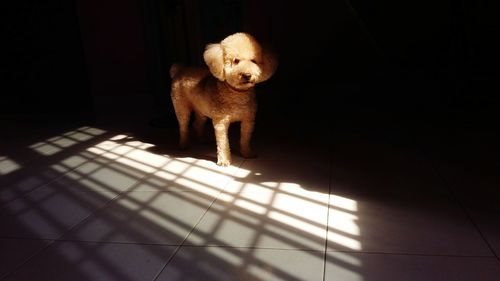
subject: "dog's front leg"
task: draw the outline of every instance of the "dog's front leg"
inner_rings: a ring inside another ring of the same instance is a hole
[[[230,123],[229,118],[213,118],[213,123],[215,134],[217,146],[217,165],[222,166],[229,166],[231,162],[230,145],[229,147],[228,131]]]
[[[254,126],[255,122],[253,118],[251,119],[245,119],[241,121],[240,128],[240,152],[243,157],[248,158],[255,158],[256,154],[254,153],[250,147],[250,141],[254,128]]]

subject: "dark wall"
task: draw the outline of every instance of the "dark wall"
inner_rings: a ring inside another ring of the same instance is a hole
[[[359,0],[345,1],[258,1],[246,1],[245,28],[272,44],[280,56],[281,65],[276,76],[278,87],[288,90],[283,98],[290,101],[293,109],[305,116],[318,110],[318,105],[322,105],[322,110],[342,114],[391,115],[395,118],[421,118],[422,122],[467,122],[471,120],[492,124],[493,118],[497,115],[498,97],[494,92],[498,92],[498,44],[492,35],[499,33],[496,12],[496,2],[491,0],[469,1],[398,1],[392,0],[370,1]],[[284,100],[280,98],[273,102],[278,105]]]
[[[138,94],[161,101],[162,108],[168,104],[168,66],[175,61],[201,65],[204,44],[222,39],[225,35],[238,30],[250,32],[279,55],[280,66],[274,78],[261,87],[270,94],[263,98],[269,109],[277,108],[284,114],[305,114],[320,110],[350,114],[365,112],[384,113],[388,112],[420,114],[434,113],[446,115],[450,112],[462,116],[475,112],[493,116],[496,111],[498,86],[498,45],[493,34],[499,34],[494,0],[437,1],[425,0],[412,3],[392,0],[371,1],[359,0],[346,1],[224,0],[79,1],[28,2],[3,4],[2,19],[7,49],[2,70],[4,81],[2,99],[4,111],[88,110],[93,98],[105,95],[126,96]]]
[[[487,88],[499,89],[493,82],[498,78],[497,66],[498,62],[498,45],[491,35],[499,32],[496,14],[496,1],[490,0],[468,1],[418,1],[413,3],[387,0],[374,2],[361,0],[353,0],[352,3],[376,40],[390,64],[395,66],[398,82],[410,84],[408,91],[418,99],[416,104],[422,107],[427,103],[439,106],[434,110],[467,111],[476,111],[490,110],[490,105],[495,101]],[[430,86],[437,90],[429,90]]]
[[[3,1],[0,10],[1,15],[2,53],[1,74],[2,78],[1,93],[0,97],[1,113],[12,114],[53,114],[58,112],[87,113],[91,110],[91,100],[89,96],[86,72],[78,22],[73,1]]]
[[[10,1],[1,4],[3,43],[6,47],[3,54],[2,69],[2,94],[0,99],[3,113],[11,115],[61,115],[67,117],[94,114],[95,100],[101,96],[121,96],[142,95],[148,100],[147,91],[144,26],[144,12],[143,1],[99,1],[59,0],[57,1]]]
[[[146,90],[146,72],[144,30],[144,12],[143,1],[127,0],[110,0],[106,1],[90,0],[77,0],[77,9],[84,50],[86,55],[86,59],[91,95],[96,96],[116,96],[143,95]]]

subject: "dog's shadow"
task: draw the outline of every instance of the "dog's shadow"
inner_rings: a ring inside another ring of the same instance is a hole
[[[266,149],[262,148],[269,145],[265,138],[256,137],[253,146],[258,154],[257,159],[249,159],[245,160],[245,166],[251,169],[248,175],[242,178],[236,179],[243,184],[252,184],[265,182],[294,183],[299,185],[307,189],[322,192],[328,192],[327,186],[322,182],[317,182],[314,175],[318,175],[317,171],[325,170],[320,175],[328,173],[328,167],[321,164],[312,164],[307,162],[302,165],[299,170],[292,165],[285,165],[282,163],[277,166],[276,161],[264,161],[267,159],[274,159],[272,155],[266,155]],[[214,133],[208,123],[203,136],[200,140],[192,134],[189,148],[182,150],[178,148],[178,133],[175,128],[167,129],[156,129],[132,132],[125,138],[124,138],[115,141],[125,146],[128,143],[136,141],[148,144],[143,150],[152,154],[168,157],[173,159],[178,158],[192,158],[207,161],[214,164],[217,163],[217,151]],[[236,124],[230,126],[229,135],[233,163],[237,163],[241,158],[238,147],[239,137],[239,126]]]
[[[189,157],[212,162],[217,162],[217,156],[211,154],[209,150],[210,146],[214,150],[215,155],[215,149],[214,145],[208,144],[207,143],[191,142],[189,146],[185,149],[180,149],[177,143],[173,144],[166,144],[162,143],[148,148],[145,150],[154,154],[172,157],[175,158],[187,158]]]
[[[217,161],[217,157],[215,135],[212,128],[207,125],[207,126],[202,137],[196,137],[193,131],[191,133],[189,146],[185,149],[180,149],[178,143],[178,134],[177,130],[170,129],[166,130],[160,129],[156,130],[148,130],[141,132],[128,132],[127,137],[114,141],[122,145],[126,145],[131,142],[138,141],[142,143],[146,143],[150,145],[143,150],[153,154],[171,157],[174,158],[195,158],[200,160],[204,160],[216,163]],[[240,157],[238,146],[239,136],[239,126],[235,126],[231,125],[229,132],[229,137],[232,155]]]

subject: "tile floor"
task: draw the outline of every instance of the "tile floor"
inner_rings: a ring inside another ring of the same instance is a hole
[[[55,124],[32,127],[30,122],[5,122],[0,144],[0,280],[149,280],[288,280],[328,281],[423,280],[500,280],[500,205],[497,155],[477,143],[474,133],[453,146],[431,134],[394,139],[389,135],[331,130],[327,137],[305,139],[298,134],[257,135],[255,144],[260,156],[255,159],[242,159],[235,154],[232,167],[222,168],[215,165],[214,144],[197,142],[186,153],[175,150],[175,133],[165,129],[125,132],[105,126],[81,124]]]

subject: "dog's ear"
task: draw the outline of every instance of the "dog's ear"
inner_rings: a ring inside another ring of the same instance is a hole
[[[203,57],[205,62],[209,68],[210,72],[218,79],[221,81],[225,81],[224,74],[224,69],[223,52],[222,48],[220,44],[208,44],[206,47]]]
[[[273,75],[276,70],[278,66],[278,61],[276,56],[273,52],[266,50],[264,50],[262,56],[262,66],[261,64],[262,72],[259,82],[262,82],[267,80]]]

